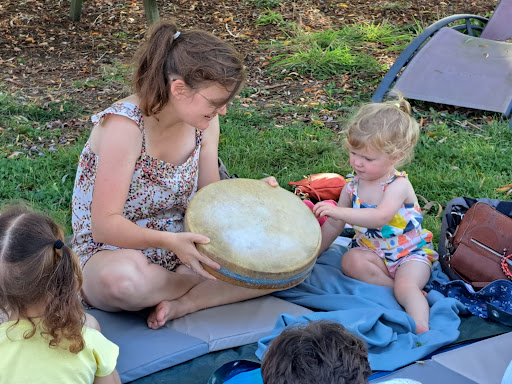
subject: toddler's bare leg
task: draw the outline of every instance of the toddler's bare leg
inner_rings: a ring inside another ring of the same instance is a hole
[[[400,265],[395,274],[395,282],[394,291],[397,301],[403,306],[405,310],[416,322],[416,333],[421,333],[429,330],[429,307],[423,291],[424,286],[428,282],[431,273],[430,266],[420,261],[412,260]]]
[[[343,255],[341,263],[342,272],[347,276],[367,283],[389,287],[393,287],[394,283],[382,259],[374,253],[370,251],[357,248],[352,248]]]

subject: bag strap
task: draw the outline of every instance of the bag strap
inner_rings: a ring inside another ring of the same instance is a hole
[[[510,266],[511,262],[510,259],[512,258],[512,254],[507,255],[509,256],[504,256],[501,261],[501,267],[503,271],[508,278],[512,280],[512,273],[510,270]]]
[[[311,175],[308,175],[306,178],[298,182],[289,182],[288,184],[293,186],[295,187],[294,192],[295,194],[300,196],[301,198],[306,199],[310,197],[312,192],[316,195],[316,196],[317,197],[313,196],[316,200],[321,201],[321,199],[320,195],[317,190],[314,189],[311,184],[312,180],[311,179]],[[307,187],[311,192],[303,192],[301,188],[302,187]]]
[[[308,186],[315,195],[316,193],[316,200],[321,201],[321,198],[319,193],[312,187],[311,182],[311,175],[307,175],[309,176],[307,177],[309,185]]]
[[[416,196],[420,198],[425,204],[421,209],[423,213],[427,213],[433,206],[437,206],[438,210],[438,211],[435,217],[437,218],[441,217],[443,210],[443,208],[441,204],[435,201],[429,201],[424,197],[422,195],[416,194]]]

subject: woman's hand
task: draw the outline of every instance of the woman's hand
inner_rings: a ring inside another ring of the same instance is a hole
[[[214,269],[221,269],[220,265],[209,258],[201,254],[196,248],[196,244],[206,244],[210,242],[209,238],[203,235],[189,232],[181,232],[179,233],[175,233],[175,239],[173,242],[171,250],[175,253],[182,263],[190,268],[199,275],[207,279],[216,280],[216,278],[206,271],[200,263],[203,263]]]
[[[265,182],[271,186],[272,187],[278,187],[279,185],[277,181],[274,176],[270,176],[259,180]]]

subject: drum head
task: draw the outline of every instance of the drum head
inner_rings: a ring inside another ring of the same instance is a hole
[[[308,207],[294,194],[280,187],[275,188],[262,181],[247,179],[226,179],[209,185],[198,191],[189,204],[185,217],[186,231],[202,234],[210,238],[210,244],[196,244],[199,251],[221,265],[221,270],[215,270],[203,265],[206,270],[216,277],[233,284],[254,288],[271,288],[284,289],[296,285],[305,279],[313,267],[321,242],[321,232],[317,219]]]

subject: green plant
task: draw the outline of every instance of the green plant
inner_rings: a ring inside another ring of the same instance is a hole
[[[121,40],[125,40],[127,37],[127,33],[125,32],[114,32],[113,35],[117,38]]]
[[[73,83],[74,87],[78,89],[83,88],[93,88],[114,87],[119,88],[122,96],[126,96],[131,93],[130,86],[130,76],[133,69],[128,65],[117,63],[106,65],[102,65],[100,71],[101,75],[100,77],[75,80]]]
[[[346,46],[329,47],[323,50],[316,42],[306,50],[300,50],[290,55],[278,55],[271,66],[271,70],[280,69],[284,75],[290,72],[295,72],[300,75],[311,76],[321,79],[327,78],[342,73],[348,73],[352,71],[362,72],[369,75],[378,73],[381,69],[378,63],[372,56],[362,53],[355,53],[350,47]]]
[[[275,12],[270,9],[267,9],[266,11],[262,13],[256,21],[255,24],[263,26],[268,25],[274,24],[277,25],[283,25],[285,22],[283,16],[279,13]]]
[[[254,0],[250,2],[253,3],[251,4],[259,8],[275,8],[279,6],[281,4],[282,0]]]
[[[300,75],[326,78],[343,73],[350,73],[354,71],[366,75],[373,75],[384,69],[374,58],[376,52],[380,50],[400,50],[411,41],[411,35],[405,33],[402,29],[386,24],[370,24],[348,25],[339,30],[326,30],[321,32],[309,33],[295,28],[295,37],[291,39],[288,45],[276,43],[278,50],[284,51],[273,58],[270,70],[281,78],[287,76],[291,71]]]
[[[39,156],[49,150],[54,150],[58,141],[61,136],[61,128],[64,119],[70,119],[79,117],[84,111],[81,107],[67,100],[51,102],[41,105],[23,102],[11,95],[0,93],[0,141],[2,144],[0,147],[0,156],[10,157],[29,156]]]
[[[104,65],[101,67],[102,81],[106,83],[115,82],[127,85],[129,84],[131,72],[132,72],[132,68],[128,65],[118,63],[114,63],[110,65]]]

